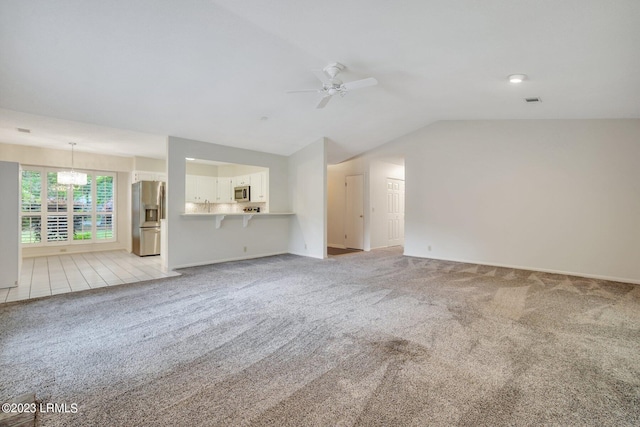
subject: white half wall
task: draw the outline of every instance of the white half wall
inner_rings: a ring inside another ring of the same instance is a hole
[[[326,258],[327,234],[327,147],[326,140],[322,138],[291,155],[288,160],[289,182],[292,204],[292,210],[297,214],[291,219],[290,238],[288,250],[290,253],[318,258]]]
[[[291,212],[289,185],[289,163],[287,157],[169,136],[168,140],[167,169],[167,229],[168,239],[166,259],[168,268],[172,269],[189,266],[209,264],[231,260],[253,258],[288,252],[290,242],[289,233],[291,216],[255,216],[244,228],[242,217],[227,216],[219,229],[215,229],[215,220],[213,216],[184,216],[185,200],[185,157],[258,166],[269,168],[269,182],[270,212]]]
[[[399,145],[406,146],[406,255],[533,269],[640,283],[640,120],[560,120],[439,122],[398,140]]]
[[[21,259],[20,226],[19,216],[20,208],[20,179],[19,164],[15,162],[10,162],[0,161],[0,193],[2,196],[2,203],[0,203],[0,244],[0,288],[14,287],[18,285],[20,274]]]

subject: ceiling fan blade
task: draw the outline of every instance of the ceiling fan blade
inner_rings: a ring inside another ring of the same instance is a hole
[[[310,89],[308,90],[288,90],[284,92],[287,93],[306,93],[315,92],[319,92],[319,90],[315,89]]]
[[[319,109],[324,108],[332,97],[332,95],[325,95],[320,101],[317,105],[316,108]]]
[[[350,82],[344,83],[343,86],[347,91],[358,89],[371,86],[377,85],[378,81],[375,78],[372,77]]]
[[[317,78],[324,84],[326,85],[330,85],[331,83],[328,76],[327,75],[323,70],[314,69],[312,71]]]

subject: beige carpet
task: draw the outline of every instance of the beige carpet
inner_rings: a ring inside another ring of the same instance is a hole
[[[38,413],[37,426],[283,426],[568,425],[625,426],[640,425],[640,286],[517,270],[403,257],[397,248],[319,260],[288,255],[181,270],[184,276],[0,305],[0,400],[34,392],[39,403],[78,404],[78,413]]]

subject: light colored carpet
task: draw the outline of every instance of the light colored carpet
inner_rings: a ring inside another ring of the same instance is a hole
[[[241,425],[268,426],[580,425],[615,426],[640,425],[640,286],[534,272],[404,257],[398,248],[320,260],[288,255],[181,270],[183,276],[0,305],[0,400],[33,392],[42,403],[78,403],[78,414],[38,413],[37,426],[212,426]]]

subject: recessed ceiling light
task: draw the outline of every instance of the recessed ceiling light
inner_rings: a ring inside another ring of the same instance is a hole
[[[525,74],[514,74],[509,76],[509,82],[512,83],[520,83],[528,78],[527,77]]]
[[[188,161],[193,161],[196,159],[194,158],[188,157],[184,158]]]

